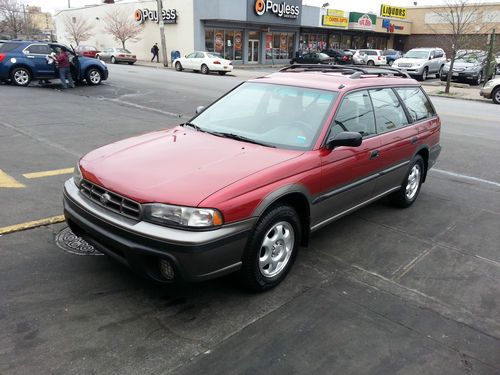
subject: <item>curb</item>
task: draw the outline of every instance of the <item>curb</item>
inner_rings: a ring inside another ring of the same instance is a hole
[[[492,101],[488,99],[474,98],[460,97],[443,95],[432,93],[428,93],[427,91],[427,95],[435,97],[447,98],[451,99],[464,100],[480,102],[485,103]]]

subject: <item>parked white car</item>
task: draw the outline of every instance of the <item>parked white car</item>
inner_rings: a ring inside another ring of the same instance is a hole
[[[372,49],[364,49],[359,52],[362,53],[366,54],[365,60],[367,65],[371,66],[378,65],[376,66],[382,65],[386,65],[387,63],[386,56],[383,55],[383,51],[382,50]]]
[[[174,59],[173,65],[177,71],[181,71],[187,69],[195,71],[199,71],[204,74],[208,74],[212,71],[217,71],[221,76],[233,70],[232,61],[222,58],[221,54],[213,52],[196,51],[187,55],[183,58]]]

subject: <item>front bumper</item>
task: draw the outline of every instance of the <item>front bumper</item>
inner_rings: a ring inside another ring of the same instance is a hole
[[[493,86],[490,87],[486,86],[485,86],[480,89],[480,96],[481,96],[487,99],[491,99],[492,92]]]
[[[414,66],[410,67],[403,67],[397,66],[394,68],[396,68],[409,74],[410,75],[422,75],[424,70],[424,66],[420,66],[418,67]],[[392,66],[394,67],[394,65]]]
[[[254,218],[232,224],[225,225],[215,230],[201,231],[192,231],[165,227],[141,221],[135,221],[110,211],[89,200],[78,190],[71,178],[64,184],[64,213],[67,223],[76,235],[83,238],[99,250],[139,273],[161,282],[171,281],[164,278],[161,274],[159,264],[160,259],[168,260],[175,271],[175,280],[192,281],[201,281],[228,274],[241,268],[241,259],[251,230],[257,218]]]

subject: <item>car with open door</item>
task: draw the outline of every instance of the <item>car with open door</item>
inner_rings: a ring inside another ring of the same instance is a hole
[[[409,207],[416,202],[429,169],[434,165],[440,152],[440,120],[430,100],[418,82],[396,69],[308,64],[296,64],[269,75],[242,83],[205,108],[197,108],[195,116],[176,127],[129,138],[91,151],[79,160],[73,177],[64,184],[64,215],[71,230],[102,252],[156,282],[201,281],[236,272],[244,286],[253,291],[264,291],[278,285],[291,269],[301,247],[306,247],[313,233],[340,218],[383,197],[399,207]]]
[[[50,80],[59,78],[58,72],[56,66],[49,56],[64,51],[68,53],[70,57],[71,67],[71,73],[75,82],[80,82],[85,81],[90,85],[97,85],[108,78],[108,70],[105,63],[92,58],[78,56],[73,49],[61,44],[48,42],[30,41],[19,41],[4,41],[0,42],[0,80],[11,83],[18,86],[28,86],[32,80]]]

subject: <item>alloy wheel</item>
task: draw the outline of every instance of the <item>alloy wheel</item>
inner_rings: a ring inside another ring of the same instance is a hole
[[[100,83],[101,79],[101,75],[97,70],[93,70],[89,72],[89,78],[92,84],[96,85]]]
[[[275,277],[283,271],[288,263],[292,254],[295,239],[294,230],[291,224],[285,221],[281,221],[273,225],[265,235],[261,245],[258,261],[259,263],[259,269],[262,275],[267,278]]]
[[[21,70],[17,70],[14,75],[14,79],[16,83],[17,84],[21,86],[27,85],[29,81],[29,75],[27,71],[23,69],[19,69]]]
[[[420,183],[421,175],[421,169],[419,164],[415,164],[412,168],[409,175],[408,176],[406,188],[405,192],[406,196],[406,198],[410,201],[413,199],[418,191]]]

